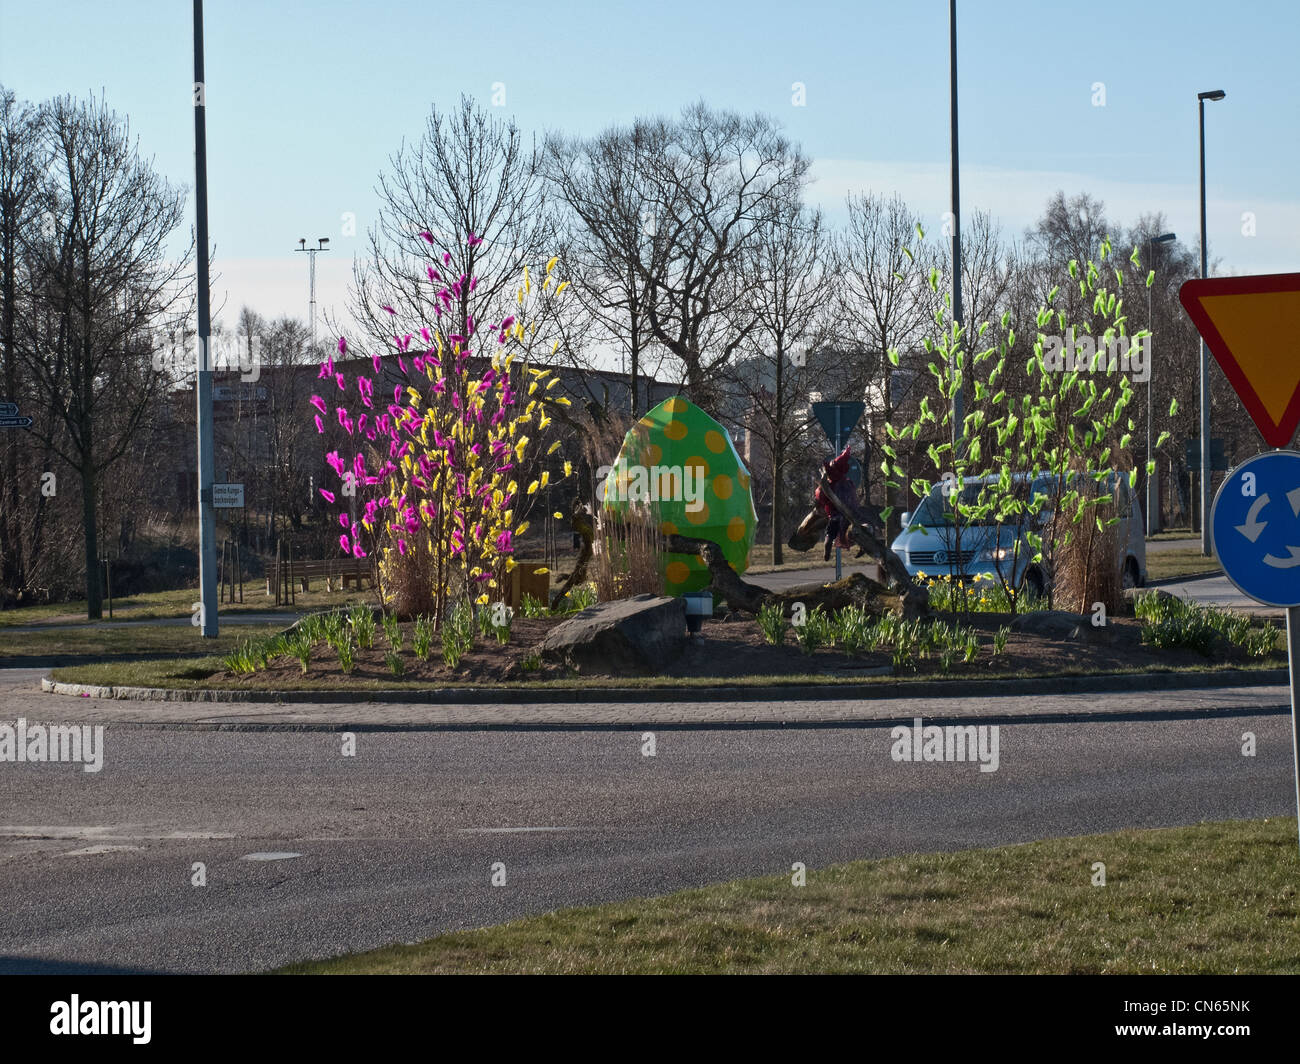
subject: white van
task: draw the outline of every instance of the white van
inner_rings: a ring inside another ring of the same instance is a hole
[[[1051,580],[1043,565],[1032,561],[1033,550],[1024,536],[1029,527],[997,527],[991,522],[968,522],[957,532],[952,523],[952,511],[941,484],[937,484],[914,511],[902,514],[903,530],[890,546],[912,576],[972,576],[984,573],[998,580],[1000,571],[1014,587],[1024,584],[1040,594],[1046,590]],[[1110,473],[1104,486],[1114,486],[1118,517],[1116,562],[1123,587],[1143,586],[1147,578],[1144,523],[1141,508],[1125,475]],[[1050,497],[1056,492],[1055,477],[1035,476],[1031,482],[1028,474],[1014,474],[1011,482],[1021,490]],[[984,486],[998,483],[998,477],[967,477],[962,490],[962,502],[976,504]],[[1043,515],[1039,515],[1036,526],[1046,523]]]

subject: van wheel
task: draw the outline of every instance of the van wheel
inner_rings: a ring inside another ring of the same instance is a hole
[[[1140,575],[1136,561],[1131,558],[1126,560],[1122,575],[1122,588],[1129,589],[1140,587],[1141,583]]]

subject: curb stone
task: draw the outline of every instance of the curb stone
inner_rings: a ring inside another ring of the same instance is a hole
[[[161,702],[272,704],[316,703],[335,705],[372,704],[485,705],[640,703],[650,700],[660,703],[757,702],[809,700],[868,701],[903,698],[941,699],[1049,694],[1134,692],[1232,687],[1273,686],[1289,682],[1287,669],[1233,670],[1184,673],[1132,673],[981,680],[942,680],[887,684],[808,684],[758,688],[720,685],[662,688],[645,687],[563,688],[445,688],[417,691],[277,691],[193,690],[58,683],[47,678],[41,680],[41,692],[68,697]],[[865,674],[886,675],[893,670],[886,666]]]

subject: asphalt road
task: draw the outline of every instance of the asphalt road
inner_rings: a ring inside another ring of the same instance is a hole
[[[342,756],[341,735],[327,732],[206,732],[108,728],[104,770],[88,774],[75,764],[0,764],[0,972],[89,971],[239,972],[429,936],[441,930],[485,925],[562,906],[649,895],[747,875],[785,873],[796,860],[813,869],[846,859],[992,845],[1137,827],[1294,814],[1290,722],[1276,707],[1278,691],[1265,688],[1240,705],[1256,716],[1001,725],[998,772],[982,773],[976,764],[903,764],[892,761],[887,727],[661,730],[655,757],[643,756],[639,731],[359,733],[355,757]],[[1244,731],[1257,734],[1258,756],[1239,753]],[[491,886],[491,864],[505,863],[506,885]],[[206,886],[191,885],[196,862],[205,866]],[[249,860],[266,852],[299,854],[286,859]]]

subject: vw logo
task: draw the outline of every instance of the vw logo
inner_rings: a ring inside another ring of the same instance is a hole
[[[946,551],[940,550],[935,553],[934,558],[935,563],[942,564],[946,564],[948,560],[948,555]]]

